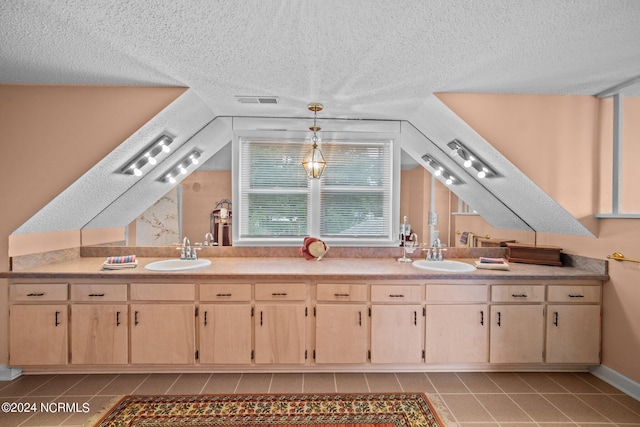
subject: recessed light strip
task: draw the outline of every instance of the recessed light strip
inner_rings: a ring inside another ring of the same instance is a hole
[[[465,168],[473,168],[475,171],[475,175],[480,179],[488,177],[493,177],[497,175],[496,172],[483,161],[474,153],[466,147],[457,139],[454,139],[446,145],[452,150],[450,154],[454,159],[459,158]]]
[[[178,177],[181,175],[186,175],[190,166],[199,164],[199,159],[201,156],[201,152],[198,150],[192,150],[189,154],[184,157],[177,163],[160,177],[159,180],[165,182],[173,184],[177,182]]]
[[[430,155],[426,154],[422,156],[422,158],[432,170],[434,175],[444,181],[446,185],[456,185],[464,183],[451,172],[445,168]]]
[[[170,149],[169,145],[173,143],[173,138],[167,135],[161,135],[142,151],[131,161],[120,170],[121,173],[130,175],[141,176],[146,165],[150,165],[153,166],[157,164],[158,160],[158,156],[169,153]]]

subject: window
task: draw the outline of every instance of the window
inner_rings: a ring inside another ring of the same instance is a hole
[[[320,146],[327,162],[327,167],[321,180],[308,180],[301,165],[302,158],[310,148],[309,141],[273,141],[239,137],[237,141],[237,160],[234,164],[238,205],[235,210],[240,214],[233,219],[237,228],[233,244],[246,245],[298,245],[304,236],[312,235],[321,238],[334,245],[391,245],[395,239],[394,202],[395,186],[399,187],[399,178],[394,180],[394,172],[399,169],[394,166],[394,140],[339,140],[325,141]]]

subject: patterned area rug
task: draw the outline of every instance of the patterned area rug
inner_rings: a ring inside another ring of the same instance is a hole
[[[426,396],[421,393],[379,393],[375,394],[308,394],[264,395],[204,395],[182,396],[125,396],[98,421],[95,427],[212,427],[217,426],[254,427],[277,426],[328,427],[346,426],[351,427],[439,427],[444,426]]]

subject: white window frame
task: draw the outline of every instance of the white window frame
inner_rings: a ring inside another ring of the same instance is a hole
[[[309,180],[308,235],[321,238],[331,246],[374,246],[379,247],[398,246],[399,207],[400,203],[400,160],[401,156],[400,135],[395,133],[334,132],[322,134],[320,147],[333,141],[354,142],[373,142],[388,141],[391,149],[390,168],[391,178],[389,184],[390,198],[390,205],[387,209],[388,220],[384,228],[384,237],[358,236],[341,237],[320,235],[320,191],[322,184],[322,180]],[[233,242],[234,246],[299,246],[304,236],[288,237],[252,237],[242,236],[243,222],[248,220],[242,216],[243,209],[241,193],[242,181],[242,169],[240,149],[241,144],[251,141],[267,141],[280,142],[287,141],[307,144],[311,148],[309,132],[267,132],[245,131],[234,133],[232,148],[233,157],[232,164],[232,179],[234,207]],[[332,166],[328,162],[327,169]],[[299,166],[302,170],[301,160]]]

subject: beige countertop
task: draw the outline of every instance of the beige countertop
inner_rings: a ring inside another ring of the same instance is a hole
[[[209,279],[296,280],[312,279],[319,280],[338,280],[342,279],[359,280],[436,280],[440,279],[459,280],[525,280],[529,279],[542,280],[609,280],[605,271],[591,268],[568,266],[558,267],[517,263],[510,263],[509,271],[478,269],[470,273],[457,273],[439,272],[420,269],[408,263],[401,263],[392,258],[335,258],[327,257],[320,261],[306,259],[299,257],[212,257],[210,266],[190,270],[171,272],[161,272],[145,270],[144,266],[152,262],[167,258],[138,258],[138,265],[135,269],[112,270],[101,270],[105,257],[82,257],[73,260],[27,268],[19,271],[0,272],[0,277],[16,279],[120,279],[125,280],[158,279],[178,279],[201,280]],[[478,258],[458,258],[454,260],[472,264]]]

